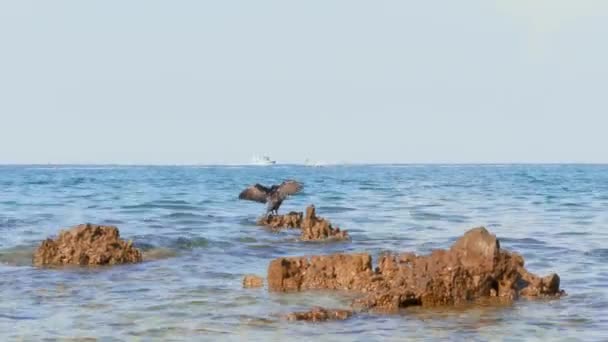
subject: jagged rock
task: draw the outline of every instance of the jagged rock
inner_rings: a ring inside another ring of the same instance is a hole
[[[283,215],[271,215],[262,217],[258,219],[257,224],[263,226],[276,230],[287,228],[297,228],[301,229],[301,233],[300,240],[305,241],[340,240],[345,240],[349,239],[348,232],[342,230],[338,227],[333,227],[328,220],[316,216],[316,208],[312,205],[306,208],[306,216],[301,212],[293,212]]]
[[[353,314],[352,310],[334,309],[327,309],[320,307],[313,307],[310,311],[289,313],[286,317],[287,320],[292,321],[310,321],[315,322],[331,320],[345,320],[352,316]]]
[[[90,224],[83,224],[67,230],[63,230],[55,240],[49,238],[41,243],[41,244],[35,252],[33,258],[33,264],[36,266],[50,266],[73,265],[87,266],[96,265],[109,265],[142,262],[142,254],[137,248],[133,247],[132,242],[120,239],[119,230],[113,226],[102,226]]]
[[[246,288],[256,288],[263,287],[264,282],[263,278],[255,275],[246,275],[243,280],[243,287]]]
[[[300,239],[304,241],[311,241],[331,239],[342,240],[349,239],[347,231],[341,231],[339,227],[333,227],[328,220],[316,216],[316,211],[315,207],[311,205],[306,210],[306,215],[303,220],[301,226],[302,231]]]
[[[365,285],[372,274],[371,256],[368,254],[334,254],[334,255],[292,258],[281,258],[271,261],[268,271],[268,285],[270,290],[275,291],[296,291],[312,289],[338,289],[347,290],[360,289]]]
[[[291,212],[284,215],[271,215],[260,217],[256,223],[261,226],[265,226],[275,230],[285,228],[300,228],[302,223],[303,213],[301,212]]]
[[[412,253],[396,254],[387,254],[381,257],[376,268],[372,270],[372,263],[370,254],[337,254],[325,256],[282,258],[271,261],[268,271],[269,291],[297,291],[315,289],[352,290],[366,295],[354,301],[357,308],[391,311],[414,305],[430,306],[451,305],[486,298],[496,298],[502,300],[514,300],[520,296],[533,297],[547,296],[557,297],[565,293],[559,289],[559,277],[555,274],[542,278],[528,272],[524,267],[524,260],[520,255],[500,249],[499,241],[484,228],[476,228],[467,232],[448,250],[437,250],[426,256],[417,256]]]

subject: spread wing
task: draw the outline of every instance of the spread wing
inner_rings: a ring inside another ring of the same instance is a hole
[[[239,196],[239,199],[254,201],[262,203],[266,203],[269,190],[268,188],[264,186],[259,184],[254,185],[249,187],[242,191]]]
[[[281,199],[284,199],[291,195],[295,194],[299,192],[303,189],[303,184],[299,182],[292,180],[287,180],[289,181],[285,181],[279,186],[278,191],[279,194]]]

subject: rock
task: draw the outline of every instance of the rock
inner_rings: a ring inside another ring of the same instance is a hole
[[[459,260],[462,265],[466,267],[484,267],[488,269],[491,269],[499,256],[499,251],[500,249],[499,242],[495,236],[491,234],[483,227],[477,227],[479,228],[474,228],[465,233],[450,249],[451,252],[459,256]]]
[[[255,275],[246,275],[243,280],[243,287],[246,288],[256,288],[263,287],[264,282],[263,278]]]
[[[310,258],[303,257],[295,258],[281,258],[271,261],[268,271],[268,286],[271,291],[296,291],[312,289],[356,290],[362,288],[364,284],[372,274],[371,256],[368,254],[336,254],[327,256],[314,256]]]
[[[303,213],[301,212],[291,212],[284,215],[274,215],[264,216],[258,219],[257,224],[261,226],[265,226],[269,228],[277,230],[284,228],[300,228],[302,223]]]
[[[560,277],[556,274],[552,274],[542,278],[540,278],[532,274],[527,273],[523,278],[523,282],[520,284],[521,288],[520,295],[527,297],[550,297],[554,294],[560,292],[559,288],[560,284]]]
[[[276,230],[287,228],[297,228],[301,229],[301,233],[300,240],[305,241],[342,240],[346,240],[350,238],[347,231],[340,230],[340,227],[333,227],[329,221],[323,218],[317,217],[315,207],[312,205],[307,207],[305,216],[300,212],[293,212],[283,215],[273,215],[261,217],[257,222],[258,225],[265,226],[271,229]]]
[[[119,230],[113,226],[102,226],[90,224],[83,224],[61,232],[55,240],[49,238],[42,243],[35,252],[33,258],[33,264],[36,266],[50,266],[73,265],[87,266],[98,265],[112,265],[128,263],[136,263],[142,261],[142,253],[132,245],[131,241],[128,242],[120,239]]]
[[[565,293],[559,289],[559,277],[555,274],[542,278],[525,271],[523,258],[517,254],[502,250],[498,240],[484,228],[476,228],[466,232],[449,250],[437,250],[426,256],[417,256],[412,253],[382,255],[376,268],[372,269],[372,262],[370,254],[337,254],[325,256],[282,258],[271,261],[268,271],[269,291],[297,291],[315,289],[350,290],[363,294],[354,303],[358,308],[382,311],[394,311],[404,307],[416,305],[427,306],[451,305],[490,298],[495,298],[502,302],[516,299],[520,296],[533,297],[559,297]]]
[[[342,231],[337,227],[333,228],[328,220],[316,216],[316,211],[315,207],[311,205],[306,210],[306,215],[302,222],[301,227],[302,231],[300,239],[304,241],[314,241],[330,239],[341,240],[349,239],[348,233],[346,231]]]
[[[352,316],[353,314],[352,310],[332,309],[327,309],[320,307],[313,307],[310,311],[300,312],[294,312],[286,315],[286,319],[290,321],[306,321],[317,322],[331,320],[345,320]]]

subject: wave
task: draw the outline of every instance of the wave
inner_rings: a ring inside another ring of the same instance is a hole
[[[50,181],[52,180],[32,180],[24,182],[24,184],[29,185],[45,185],[53,183]]]
[[[156,201],[146,202],[141,204],[129,205],[124,205],[119,208],[129,210],[161,209],[184,210],[191,210],[195,211],[202,210],[202,208],[191,204],[187,202],[183,201],[169,201],[164,200],[160,201]]]
[[[16,218],[8,216],[4,217],[0,213],[0,228],[10,228],[28,226],[33,225],[53,219],[53,215],[45,213],[39,213],[32,216],[34,217]]]
[[[175,220],[186,219],[198,221],[198,220],[206,222],[208,221],[208,219],[214,217],[211,215],[203,215],[187,212],[175,212],[162,216],[162,218]]]
[[[467,216],[452,214],[441,214],[429,212],[419,211],[412,211],[411,215],[413,219],[424,221],[444,221],[458,223],[463,223],[468,222],[469,218]]]
[[[584,253],[585,256],[589,256],[594,257],[600,260],[601,261],[608,261],[608,248],[596,248],[588,251]]]
[[[586,232],[560,232],[554,235],[559,236],[584,236],[589,235],[592,233]]]
[[[335,206],[324,206],[318,208],[318,212],[323,214],[330,213],[328,214],[335,213],[342,213],[347,212],[356,211],[357,209],[351,207]]]
[[[536,246],[546,245],[546,242],[533,238],[500,238],[500,242],[503,243],[509,244],[526,245],[538,245]]]
[[[101,224],[108,225],[118,225],[125,224],[125,222],[120,220],[114,219],[106,219],[101,221]]]

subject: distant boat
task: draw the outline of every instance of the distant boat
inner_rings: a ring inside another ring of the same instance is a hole
[[[265,166],[275,165],[276,163],[276,161],[270,159],[268,156],[264,155],[265,156],[253,156],[252,159],[251,163],[252,165]]]

